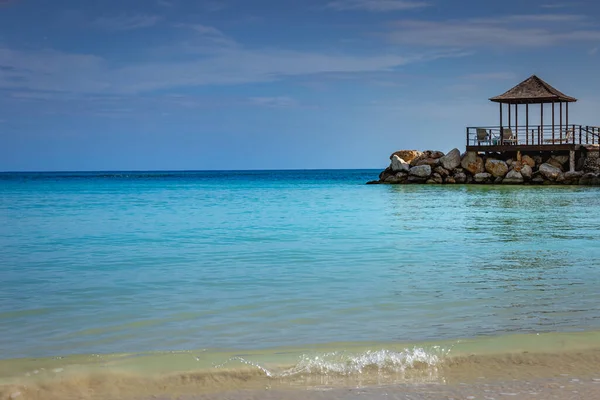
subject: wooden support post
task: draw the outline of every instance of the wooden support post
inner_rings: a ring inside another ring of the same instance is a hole
[[[526,104],[526,145],[529,145],[529,117],[528,104]],[[533,142],[533,138],[532,136],[532,140]]]
[[[544,130],[543,118],[544,110],[544,103],[541,103],[540,106],[540,128],[541,136],[542,137],[538,138],[538,145],[539,145],[543,142]]]
[[[515,139],[517,139],[517,140],[516,144],[518,144],[518,104],[515,104]]]
[[[554,110],[555,103],[553,102],[551,103],[552,107],[552,136],[553,142],[554,144],[555,136],[555,108]],[[562,140],[562,133],[560,133],[561,137]]]
[[[503,116],[502,103],[499,103],[500,115],[500,145],[503,145]]]

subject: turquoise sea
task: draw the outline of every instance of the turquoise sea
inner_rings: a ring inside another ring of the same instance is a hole
[[[600,189],[576,187],[364,185],[379,174],[374,170],[326,171],[31,173],[2,173],[0,177],[0,358],[30,360],[85,355],[147,354],[151,352],[190,352],[194,357],[209,352],[212,367],[238,356],[286,348],[300,355],[316,349],[361,347],[378,350],[405,343],[458,343],[457,339],[483,341],[506,337],[597,332],[600,328]]]

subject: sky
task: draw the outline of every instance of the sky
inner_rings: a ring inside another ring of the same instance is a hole
[[[398,149],[465,149],[465,126],[498,125],[498,106],[488,100],[534,74],[579,100],[570,107],[570,122],[600,126],[600,17],[600,2],[593,0],[555,2],[542,0],[279,0],[0,0],[0,171],[197,170],[356,168],[384,168],[389,162],[389,154]]]

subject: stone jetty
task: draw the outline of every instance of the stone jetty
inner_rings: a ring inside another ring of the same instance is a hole
[[[506,154],[483,154],[475,152],[462,153],[456,148],[445,154],[440,151],[399,150],[390,155],[390,166],[380,173],[379,180],[368,182],[368,184],[500,184],[523,185],[600,185],[600,158],[598,149],[581,151],[574,165],[570,165],[569,155],[549,154],[540,154],[530,155],[517,152],[510,156]]]

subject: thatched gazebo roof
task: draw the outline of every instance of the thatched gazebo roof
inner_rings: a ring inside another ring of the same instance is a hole
[[[535,75],[533,75],[517,85],[503,94],[491,98],[490,101],[507,104],[533,104],[548,103],[563,102],[568,103],[577,101],[577,99],[566,95],[553,87]]]

